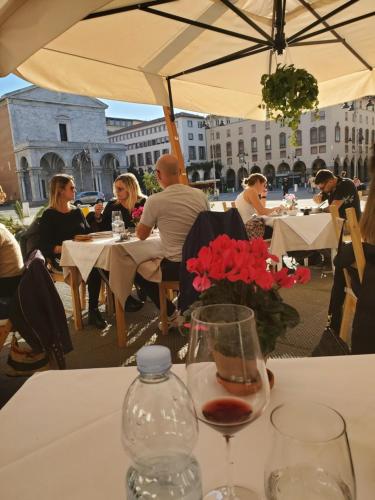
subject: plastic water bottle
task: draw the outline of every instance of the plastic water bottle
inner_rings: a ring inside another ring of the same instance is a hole
[[[116,216],[112,223],[112,233],[113,237],[119,237],[120,239],[121,235],[125,232],[125,225],[123,220],[118,216],[117,218]]]
[[[137,366],[140,373],[129,388],[123,404],[122,429],[122,437],[125,450],[131,458],[134,465],[127,471],[126,484],[128,500],[154,499],[159,500],[202,500],[201,478],[199,464],[191,454],[198,437],[198,424],[193,402],[185,384],[170,371],[171,365],[171,355],[169,349],[163,346],[148,346],[140,349],[137,354]]]

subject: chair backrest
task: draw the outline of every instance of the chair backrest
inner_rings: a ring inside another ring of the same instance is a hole
[[[337,206],[335,205],[331,205],[330,208],[331,217],[336,236],[337,240],[337,244],[339,244],[340,237],[342,228],[342,224],[341,219],[339,215],[339,211]]]
[[[355,210],[352,206],[351,208],[346,209],[347,224],[350,234],[357,267],[360,280],[362,282],[364,271],[366,265],[366,261],[363,248],[361,235],[359,226]]]
[[[235,201],[232,201],[231,203],[231,207],[233,208],[237,208],[236,207]]]
[[[222,203],[224,213],[225,212],[230,208],[227,206],[227,204],[224,200]]]

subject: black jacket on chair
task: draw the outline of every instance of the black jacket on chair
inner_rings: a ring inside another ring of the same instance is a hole
[[[182,260],[180,272],[180,286],[179,307],[183,313],[194,301],[198,300],[199,294],[194,288],[192,284],[195,276],[186,270],[186,263],[189,258],[197,257],[199,251],[202,247],[206,246],[219,235],[226,234],[231,238],[241,240],[248,240],[248,238],[245,227],[237,209],[233,208],[225,212],[204,211],[199,214],[188,234],[185,241],[182,252]]]
[[[44,258],[39,250],[34,250],[25,264],[25,270],[10,308],[9,317],[15,328],[34,351],[44,351],[50,356],[54,356],[60,368],[64,368],[64,355],[73,349],[63,304],[52,279],[46,267]]]
[[[353,322],[352,337],[352,354],[368,354],[375,353],[375,281],[375,263],[367,260],[361,286],[358,294],[357,295],[357,302],[355,314]]]

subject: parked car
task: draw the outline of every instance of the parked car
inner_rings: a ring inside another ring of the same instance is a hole
[[[98,201],[104,202],[105,200],[105,196],[103,192],[95,191],[84,191],[86,192],[81,192],[77,194],[74,203],[77,206],[86,204],[91,205],[95,205]]]

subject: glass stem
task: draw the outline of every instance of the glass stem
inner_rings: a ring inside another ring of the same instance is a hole
[[[229,500],[238,500],[235,492],[233,480],[233,463],[231,455],[231,441],[232,436],[228,435],[224,436],[226,443],[226,471],[227,475],[226,482],[228,494],[226,498]]]

